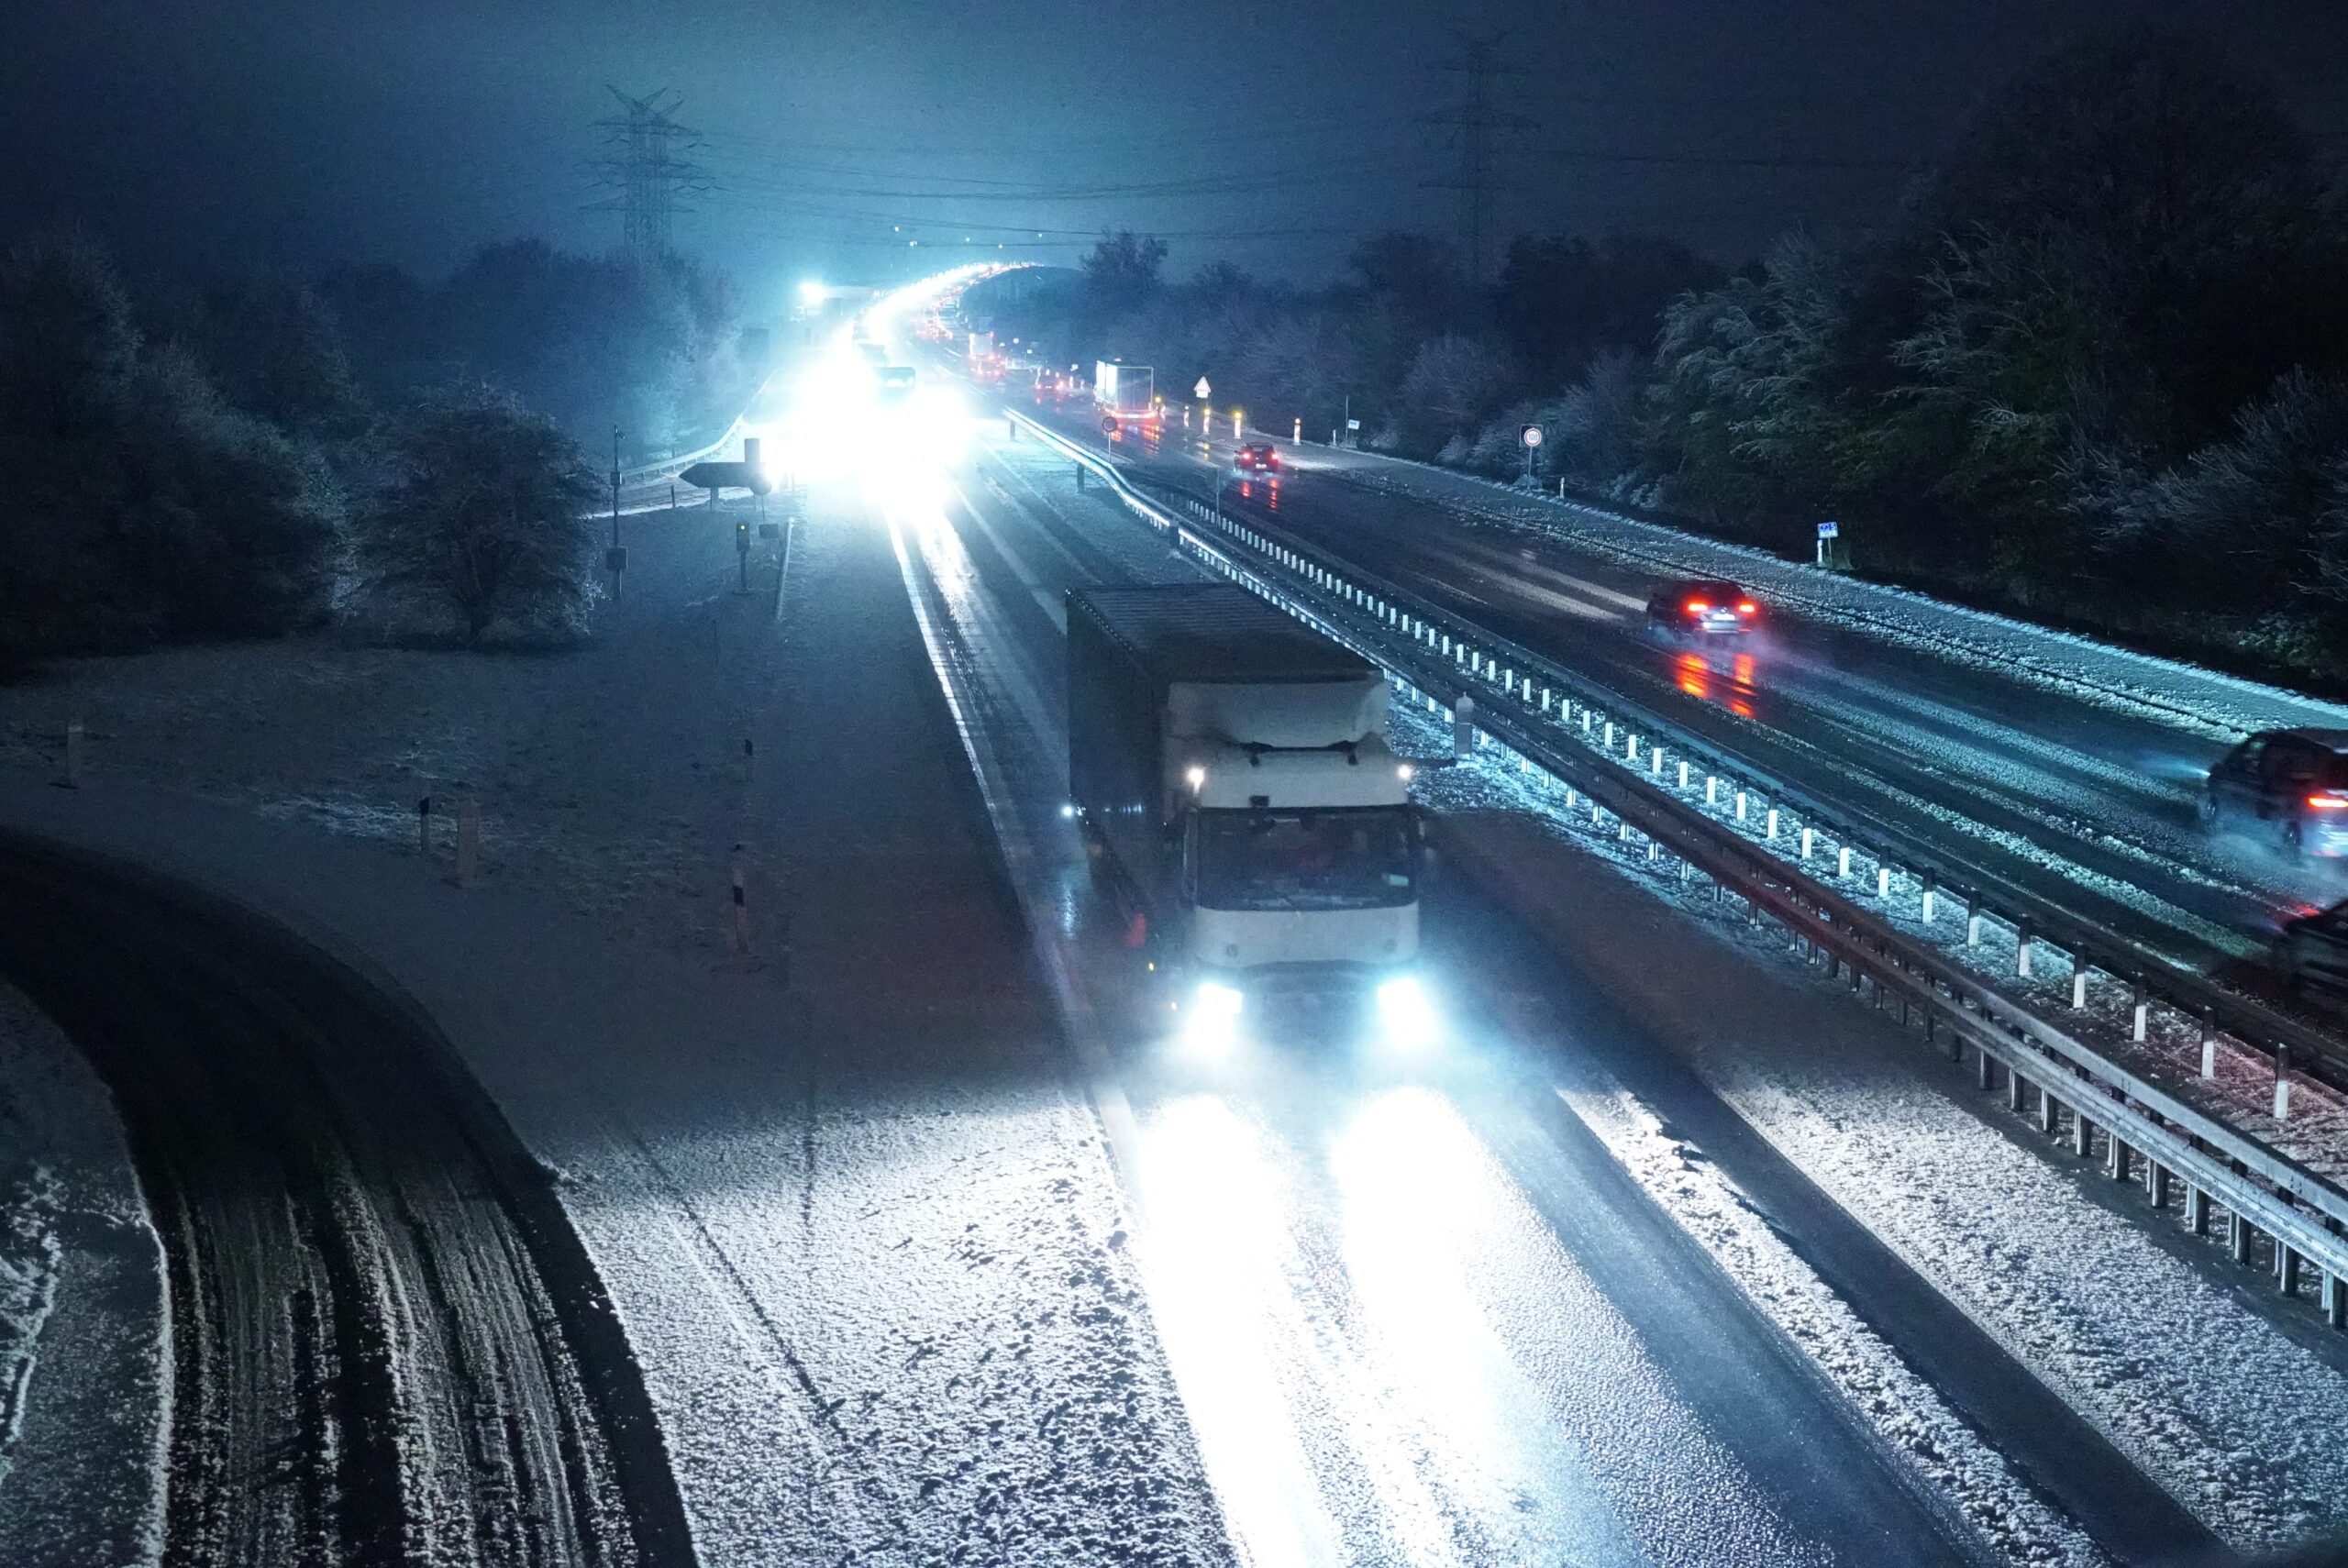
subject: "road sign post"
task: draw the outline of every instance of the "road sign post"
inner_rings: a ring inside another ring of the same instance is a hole
[[[1527,423],[1522,426],[1520,432],[1520,442],[1523,451],[1523,480],[1528,485],[1534,480],[1535,455],[1544,439],[1544,432],[1538,425]]]
[[[626,558],[620,538],[621,444],[622,429],[615,425],[613,430],[613,457],[610,476],[611,496],[611,543],[605,557],[606,565],[613,576],[614,597],[617,598],[624,584]]]
[[[1839,572],[1851,570],[1851,564],[1847,547],[1840,536],[1839,522],[1826,521],[1817,525],[1816,565],[1822,569]]]

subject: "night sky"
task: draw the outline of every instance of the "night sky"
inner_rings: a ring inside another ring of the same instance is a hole
[[[1457,95],[1458,79],[1436,70],[1463,29],[1503,34],[1512,108],[1539,124],[1511,138],[1498,227],[1665,231],[1735,262],[1792,223],[1839,235],[1876,221],[1980,93],[2083,29],[2132,19],[2215,33],[2239,67],[2269,78],[2334,156],[2348,145],[2348,26],[2336,4],[2123,4],[2111,0],[1985,0],[1929,6],[1849,0],[1771,5],[1700,0],[1504,8],[1412,0],[1147,6],[1025,0],[804,6],[688,0],[659,6],[615,0],[378,0],[363,6],[291,0],[14,0],[0,41],[6,224],[68,217],[88,224],[140,271],[236,271],[357,259],[442,268],[479,242],[528,232],[593,249],[615,242],[616,216],[590,210],[607,83],[637,94],[674,87],[717,188],[679,228],[683,244],[736,271],[752,299],[804,272],[880,280],[984,253],[1067,262],[1104,226],[1165,234],[1178,271],[1221,255],[1262,272],[1311,279],[1333,268],[1360,235],[1390,226],[1450,226],[1456,198],[1422,182],[1450,167],[1445,131],[1422,123]]]

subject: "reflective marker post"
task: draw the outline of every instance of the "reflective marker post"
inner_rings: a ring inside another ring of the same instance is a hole
[[[456,883],[460,888],[471,887],[478,869],[482,818],[481,805],[477,798],[467,797],[460,808],[457,853]]]
[[[737,845],[730,873],[731,916],[733,935],[737,955],[747,958],[751,953],[747,911],[746,872],[742,856],[742,845]]]

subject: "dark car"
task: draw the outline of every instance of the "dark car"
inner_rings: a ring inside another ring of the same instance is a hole
[[[2286,984],[2340,991],[2348,989],[2348,900],[2317,912],[2285,922],[2272,950],[2275,970]]]
[[[2200,819],[2212,829],[2244,829],[2271,838],[2295,853],[2326,856],[2348,856],[2348,730],[2304,729],[2256,733],[2210,769],[2199,804]]]
[[[1268,442],[1252,442],[1240,447],[1234,459],[1235,469],[1245,472],[1278,472],[1282,466],[1274,444]]]
[[[1651,624],[1667,635],[1701,637],[1742,635],[1756,629],[1760,607],[1748,592],[1733,582],[1716,580],[1677,580],[1660,584],[1652,594],[1646,610]]]

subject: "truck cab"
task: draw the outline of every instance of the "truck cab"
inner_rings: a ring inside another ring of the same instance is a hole
[[[1234,744],[1212,734],[1197,735],[1173,751],[1190,801],[1181,815],[1182,913],[1188,926],[1184,957],[1201,971],[1266,972],[1276,969],[1376,968],[1410,962],[1417,954],[1419,826],[1409,799],[1406,767],[1374,733],[1350,743],[1280,748]]]
[[[1408,974],[1419,953],[1420,827],[1408,794],[1412,767],[1387,745],[1388,681],[1377,668],[1233,583],[1072,590],[1067,602],[1071,799],[1149,935],[1152,954],[1187,987],[1238,1003],[1246,995],[1337,990],[1367,995]]]

